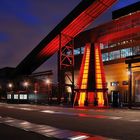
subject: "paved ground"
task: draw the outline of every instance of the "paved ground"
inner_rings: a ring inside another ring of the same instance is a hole
[[[44,140],[44,138],[49,139],[48,137],[53,137],[61,139],[84,140],[82,139],[101,140],[113,139],[128,140],[140,140],[140,110],[135,110],[121,109],[123,110],[115,109],[96,109],[92,110],[84,109],[76,109],[59,107],[43,106],[30,105],[4,104],[0,104],[0,116],[1,116],[0,120],[2,127],[11,127],[7,129],[11,129],[15,138],[18,131],[22,132],[21,136],[24,132],[27,139],[35,139],[33,138],[36,134],[39,137],[38,140]],[[5,134],[11,135],[9,133],[5,133],[6,128],[2,130],[4,131],[0,131],[0,136],[4,136]]]
[[[50,140],[55,140],[53,139],[48,137],[46,138],[45,136],[37,134],[37,133],[30,132],[20,129],[10,126],[4,124],[0,124],[0,139],[3,140],[20,140],[18,139],[23,140],[27,139],[30,140],[47,140],[45,139]]]

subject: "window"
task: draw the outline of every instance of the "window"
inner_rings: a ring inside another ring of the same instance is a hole
[[[108,44],[106,44],[100,43],[100,49],[104,49],[108,48]]]
[[[105,61],[108,61],[109,60],[108,55],[108,53],[103,53],[102,56],[103,63]]]
[[[110,43],[109,48],[118,46],[115,44],[111,44]]]
[[[109,53],[109,60],[119,59],[120,57],[120,50],[116,51],[114,51]]]
[[[76,55],[80,54],[80,48],[76,48],[78,49],[74,49],[74,55]]]
[[[81,54],[84,54],[85,47],[81,47]]]
[[[133,55],[137,55],[140,54],[140,46],[137,46],[132,48],[133,52]]]
[[[18,94],[14,94],[14,99],[18,99]]]
[[[11,99],[11,94],[7,94],[7,99]]]
[[[27,94],[24,94],[24,99],[27,99]]]
[[[20,94],[20,99],[25,100],[27,99],[27,94]]]
[[[119,82],[111,82],[111,86],[119,86]]]
[[[121,52],[121,58],[125,58],[125,57],[133,55],[132,54],[132,48],[128,48],[126,49],[122,49]]]
[[[122,81],[122,85],[128,85],[128,81]]]

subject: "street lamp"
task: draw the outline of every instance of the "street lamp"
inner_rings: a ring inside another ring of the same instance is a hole
[[[9,82],[8,87],[12,92],[13,85],[14,84],[10,83]]]
[[[48,94],[47,93],[48,99],[48,104],[50,100],[50,79],[46,79],[45,82],[47,86],[47,92]]]
[[[26,80],[23,84],[23,85],[26,89],[27,92],[27,89],[29,85],[29,84]]]
[[[10,88],[14,87],[13,86],[12,83],[9,83],[8,86]]]
[[[50,80],[48,79],[46,79],[45,82],[47,85],[50,84]]]

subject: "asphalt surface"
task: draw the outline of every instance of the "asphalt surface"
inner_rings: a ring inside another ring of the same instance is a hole
[[[24,139],[31,140],[47,140],[45,139],[50,140],[55,140],[54,138],[44,137],[46,136],[35,134],[37,133],[30,132],[26,132],[28,131],[23,130],[10,126],[4,124],[0,124],[0,140],[26,140]]]
[[[0,104],[0,114],[1,118],[0,131],[0,137],[4,137],[4,140],[8,140],[12,137],[12,139],[16,140],[17,137],[23,136],[24,138],[32,140],[33,139],[42,140],[47,139],[49,140],[49,137],[58,138],[59,137],[58,132],[66,136],[70,134],[79,136],[88,135],[93,140],[96,138],[96,140],[100,140],[104,138],[104,140],[110,139],[129,140],[140,140],[140,110],[116,109],[75,109],[59,107],[43,106],[30,105],[6,104]],[[27,130],[21,126],[22,121],[27,121],[32,127]],[[39,126],[46,130],[51,127],[51,131],[53,128],[53,133],[47,132],[44,136],[44,132],[40,131]],[[78,140],[83,140],[81,139],[75,139]],[[12,123],[8,123],[12,121]],[[36,128],[35,130],[32,128]]]

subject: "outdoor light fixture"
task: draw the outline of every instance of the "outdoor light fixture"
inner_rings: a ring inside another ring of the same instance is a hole
[[[25,86],[26,92],[28,87],[29,85],[29,84],[26,80],[23,84],[24,88]]]
[[[34,90],[35,95],[37,92],[37,90]]]
[[[132,73],[129,71],[126,73],[129,75]]]
[[[29,84],[28,82],[24,82],[23,84],[26,88],[27,86],[28,88]]]
[[[10,82],[8,85],[9,88],[12,88],[13,86],[12,82],[11,84]]]
[[[45,82],[46,84],[50,84],[50,80],[48,79],[46,79]]]

